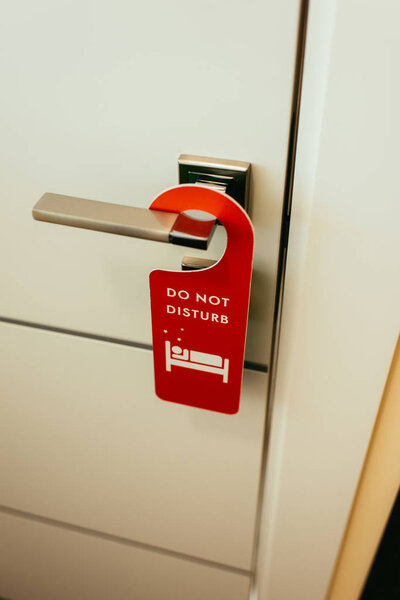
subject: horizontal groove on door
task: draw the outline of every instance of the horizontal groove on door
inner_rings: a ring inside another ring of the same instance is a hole
[[[0,322],[20,326],[28,327],[36,329],[68,335],[110,343],[137,348],[145,350],[152,350],[152,345],[138,342],[134,342],[127,340],[85,332],[58,327],[23,320],[3,317],[0,317]]]
[[[45,517],[6,506],[0,505],[0,512],[6,514],[40,523],[74,532],[83,534],[102,539],[103,540],[110,541],[147,551],[164,555],[202,565],[219,569],[224,571],[241,575],[250,576],[251,572],[240,568],[204,559],[167,549],[122,537],[94,530],[84,527]]]
[[[0,322],[18,326],[22,326],[56,333],[79,337],[109,343],[141,349],[145,350],[152,351],[152,345],[128,340],[95,334],[74,330],[37,323],[23,320],[4,317],[0,317]],[[268,366],[264,364],[250,361],[244,361],[244,368],[250,370],[261,372],[268,372]]]

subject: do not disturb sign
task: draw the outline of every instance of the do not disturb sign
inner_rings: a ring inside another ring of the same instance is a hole
[[[179,213],[188,210],[203,210],[216,216],[227,230],[227,246],[223,257],[213,266],[199,271],[183,272],[156,270],[150,274],[150,283],[155,380],[156,392],[160,399],[229,414],[235,414],[239,409],[247,322],[254,239],[253,228],[245,211],[231,198],[225,194],[195,185],[182,185],[168,190],[157,197],[151,205],[151,209]]]

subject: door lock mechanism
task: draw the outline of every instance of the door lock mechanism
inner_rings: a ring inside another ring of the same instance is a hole
[[[223,159],[218,159],[193,155],[181,154],[178,159],[179,171],[179,184],[193,184],[202,185],[218,191],[224,192],[235,200],[248,212],[249,204],[250,182],[250,170],[251,166],[248,162]]]

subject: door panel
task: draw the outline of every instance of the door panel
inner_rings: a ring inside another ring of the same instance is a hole
[[[249,578],[245,575],[186,560],[180,560],[172,556],[156,553],[49,525],[5,514],[0,514],[0,533],[2,542],[0,546],[0,595],[17,600],[111,600],[188,600],[245,600],[248,596]]]
[[[34,222],[30,210],[45,191],[146,208],[161,191],[177,183],[177,159],[180,152],[252,162],[252,187],[250,213],[255,229],[255,253],[246,360],[268,365],[292,93],[299,0],[197,3],[178,0],[141,2],[76,0],[39,0],[33,4],[23,0],[8,3],[0,24],[2,85],[6,92],[0,99],[0,219],[3,227],[0,239],[0,504],[6,507],[140,543],[187,555],[189,559],[212,561],[216,568],[189,562],[164,563],[157,551],[142,558],[131,548],[113,550],[111,541],[73,541],[64,553],[62,540],[53,541],[55,529],[26,520],[27,554],[22,548],[23,525],[10,525],[8,536],[16,545],[3,594],[17,600],[25,598],[30,584],[40,600],[63,596],[52,580],[40,582],[47,561],[71,588],[70,597],[86,598],[73,577],[80,571],[72,548],[86,547],[91,567],[111,564],[109,575],[116,588],[99,593],[95,579],[82,575],[86,597],[151,599],[210,598],[240,600],[247,597],[253,547],[263,438],[267,382],[266,373],[245,370],[240,413],[232,417],[163,402],[154,396],[152,359],[151,334],[148,274],[155,268],[179,269],[184,249],[153,242]],[[207,252],[191,250],[193,256],[219,257],[225,245],[222,227]],[[119,570],[121,561],[132,566],[133,573]],[[70,331],[66,333],[45,331],[42,326]],[[86,335],[101,336],[109,342],[91,339]],[[44,554],[34,553],[40,542]]]
[[[267,374],[246,370],[240,412],[234,417],[161,401],[154,395],[152,353],[144,350],[19,326],[0,324],[0,331],[0,474],[0,504],[39,515],[244,569],[250,569],[262,444]]]
[[[251,214],[256,231],[254,272],[247,359],[267,364],[272,323],[272,311],[290,111],[298,6],[298,0],[267,2],[263,0],[206,2],[200,5],[182,0],[138,2],[39,0],[33,4],[25,0],[7,3],[0,26],[2,45],[0,64],[4,93],[0,101],[1,144],[0,153],[0,217],[3,227],[0,243],[0,316],[151,344],[148,273],[156,267],[178,268],[182,251],[159,244],[33,222],[31,215],[32,204],[46,191],[144,207],[162,190],[177,183],[177,157],[181,152],[250,161],[253,165],[253,193]],[[221,250],[216,247],[207,252],[212,257]]]

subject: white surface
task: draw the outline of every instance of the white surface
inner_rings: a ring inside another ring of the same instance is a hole
[[[233,573],[160,554],[154,553],[117,543],[0,513],[0,596],[20,600],[142,600],[216,600],[247,600],[249,581],[245,575]]]
[[[154,394],[152,352],[18,326],[0,324],[0,504],[59,520],[248,570],[251,562],[263,432],[267,374],[245,371],[240,412],[236,415],[225,415],[160,401]]]
[[[259,600],[320,600],[324,598],[337,554],[390,364],[399,328],[400,280],[398,145],[400,91],[397,58],[400,52],[399,5],[394,0],[381,3],[342,0],[325,4],[312,2],[290,239],[281,342],[262,530],[258,585]]]
[[[151,343],[148,274],[153,268],[180,268],[180,258],[189,251],[154,243],[32,221],[31,210],[38,198],[47,191],[98,200],[145,207],[165,188],[177,184],[177,160],[180,152],[251,161],[254,194],[252,216],[256,232],[255,260],[247,359],[265,363],[268,359],[290,110],[298,7],[298,0],[268,1],[252,0],[245,5],[240,0],[196,3],[183,0],[136,2],[114,1],[24,0],[6,3],[0,25],[2,86],[4,91],[0,99],[0,221],[3,225],[0,240],[0,315],[146,343]],[[216,247],[207,254],[212,258],[219,257]]]

